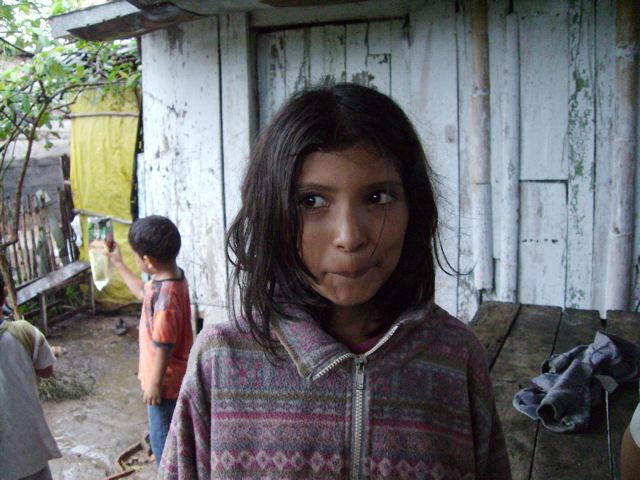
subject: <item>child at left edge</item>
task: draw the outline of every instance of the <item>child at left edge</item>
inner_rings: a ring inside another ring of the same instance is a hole
[[[176,259],[181,246],[181,236],[175,224],[165,217],[154,215],[135,220],[130,230],[128,238],[137,266],[145,273],[151,275],[151,280],[145,283],[124,262],[118,244],[114,242],[112,250],[108,254],[111,263],[118,271],[132,294],[142,301],[142,307],[139,328],[139,368],[138,375],[143,392],[143,400],[147,407],[151,448],[158,466],[160,461],[193,341],[188,284],[183,271],[177,264]]]

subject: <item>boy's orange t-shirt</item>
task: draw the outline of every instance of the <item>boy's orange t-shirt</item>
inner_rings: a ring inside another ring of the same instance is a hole
[[[144,296],[139,328],[139,348],[140,352],[138,377],[144,390],[149,384],[152,374],[155,355],[158,348],[173,348],[171,356],[162,382],[162,397],[169,399],[177,398],[186,369],[188,357],[193,341],[188,283],[183,272],[180,279],[152,280],[144,284]]]

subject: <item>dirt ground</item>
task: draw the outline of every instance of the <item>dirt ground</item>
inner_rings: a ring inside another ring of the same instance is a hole
[[[127,470],[132,468],[137,471],[125,478],[132,479],[154,479],[156,470],[154,463],[149,460],[144,439],[147,428],[146,411],[137,377],[137,330],[138,316],[131,314],[90,317],[86,315],[78,315],[50,327],[48,337],[51,346],[60,346],[62,351],[56,364],[56,371],[59,378],[74,378],[91,389],[91,393],[79,399],[56,402],[47,400],[43,404],[47,420],[63,456],[50,462],[54,480],[85,480],[102,479],[121,471],[116,465],[119,456],[130,447],[141,446],[135,455],[125,456]],[[119,318],[124,318],[129,328],[124,336],[115,335],[115,325]]]

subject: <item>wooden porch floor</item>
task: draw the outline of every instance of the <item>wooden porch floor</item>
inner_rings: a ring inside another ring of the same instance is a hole
[[[533,386],[530,380],[539,374],[541,364],[551,354],[565,352],[578,345],[592,343],[596,330],[601,329],[617,334],[634,343],[640,344],[640,314],[614,311],[607,314],[606,328],[596,311],[577,310],[515,304],[490,302],[482,305],[471,325],[487,350],[498,410],[505,432],[514,480],[595,479],[620,479],[619,456],[621,438],[638,401],[638,383],[620,385],[609,397],[608,416],[605,399],[592,410],[591,423],[587,433],[555,433],[517,411],[512,405],[513,397],[520,389]]]

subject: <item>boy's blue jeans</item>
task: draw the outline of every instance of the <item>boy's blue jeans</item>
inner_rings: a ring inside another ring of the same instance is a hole
[[[157,467],[159,466],[174,410],[176,405],[177,399],[162,399],[161,405],[147,405],[147,409],[149,424],[149,428],[151,448],[154,455]]]

